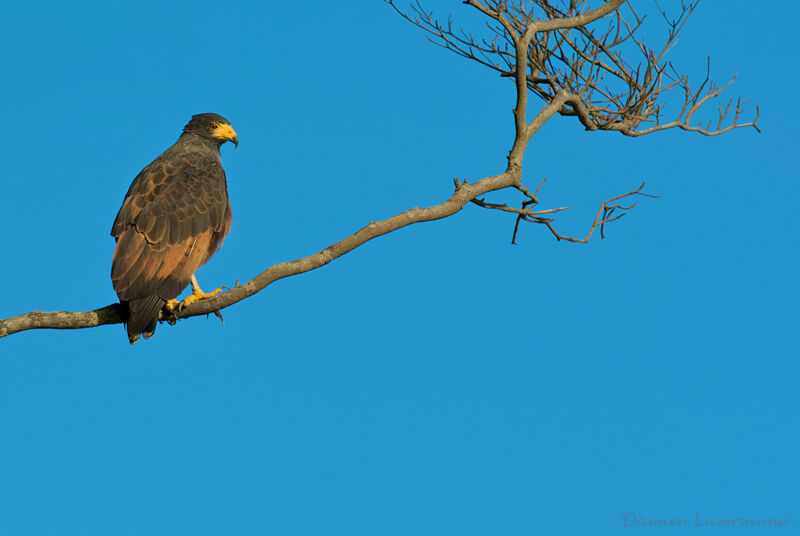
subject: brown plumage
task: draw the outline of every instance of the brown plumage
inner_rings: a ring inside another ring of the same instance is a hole
[[[122,304],[128,307],[127,331],[130,343],[136,343],[141,333],[147,338],[154,334],[160,311],[167,301],[176,298],[191,280],[194,272],[220,248],[232,222],[225,173],[221,165],[219,148],[226,140],[238,144],[238,138],[227,120],[215,114],[194,115],[178,141],[138,174],[128,191],[111,230],[116,242],[111,274],[112,282]]]

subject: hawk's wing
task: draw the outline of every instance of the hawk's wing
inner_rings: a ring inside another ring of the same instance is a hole
[[[231,217],[224,172],[217,154],[200,151],[188,153],[172,153],[168,151],[139,173],[133,181],[110,232],[117,240],[112,267],[112,282],[121,301],[130,301],[147,298],[148,317],[153,315],[151,309],[155,308],[156,316],[164,301],[177,297],[189,282],[192,275],[220,247],[229,228]],[[130,323],[135,321],[132,306]]]

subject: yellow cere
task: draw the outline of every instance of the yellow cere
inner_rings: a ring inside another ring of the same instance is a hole
[[[214,136],[221,139],[231,141],[238,139],[238,138],[233,128],[228,124],[218,124],[218,127],[214,131]]]

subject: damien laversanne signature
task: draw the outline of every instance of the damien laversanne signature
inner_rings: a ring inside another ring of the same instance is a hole
[[[748,517],[744,516],[738,517],[706,516],[697,511],[693,518],[686,517],[652,516],[640,516],[634,513],[623,513],[623,527],[722,527],[735,528],[758,527],[772,527],[777,528],[789,526],[788,520],[781,517],[758,517],[754,516]]]

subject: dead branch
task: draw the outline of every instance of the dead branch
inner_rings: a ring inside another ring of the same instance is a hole
[[[630,2],[621,0],[607,1],[598,9],[588,10],[585,0],[564,0],[560,9],[553,1],[509,2],[505,0],[468,0],[463,2],[488,17],[489,36],[483,37],[454,27],[452,20],[443,25],[417,1],[406,13],[392,0],[385,0],[404,18],[426,32],[434,43],[461,56],[479,63],[516,82],[518,99],[524,99],[531,93],[548,104],[558,103],[557,113],[563,116],[575,116],[587,131],[608,130],[634,137],[674,128],[715,136],[737,128],[752,127],[757,130],[758,106],[751,121],[739,122],[745,102],[738,98],[718,107],[716,120],[699,122],[692,119],[703,105],[719,97],[730,84],[719,86],[710,81],[710,67],[705,78],[694,90],[687,76],[679,74],[667,56],[700,0],[682,1],[676,17],[659,8],[668,29],[667,37],[660,48],[650,48],[638,34],[644,22]],[[670,121],[663,121],[669,104],[681,107]],[[672,99],[673,92],[682,93],[682,99]],[[606,24],[591,24],[605,19]],[[516,110],[518,132],[520,118]]]
[[[487,177],[470,184],[463,184],[443,203],[428,207],[410,209],[387,219],[370,223],[352,235],[314,254],[303,258],[274,265],[241,286],[237,286],[212,298],[193,303],[177,314],[174,318],[162,312],[161,320],[180,319],[209,314],[223,309],[255,294],[277,280],[309,271],[323,266],[371,240],[412,224],[445,218],[458,212],[472,199],[488,192],[512,186],[517,180],[510,172]],[[74,312],[62,311],[50,312],[34,311],[0,321],[0,338],[25,330],[46,328],[55,329],[80,329],[124,322],[123,313],[120,304],[112,304],[102,308],[86,312]]]
[[[517,215],[511,242],[515,245],[520,222],[524,221],[544,225],[548,228],[556,239],[576,243],[587,243],[598,226],[601,231],[601,238],[605,238],[604,225],[621,218],[638,203],[635,202],[626,206],[615,202],[629,197],[640,196],[656,198],[660,196],[644,193],[643,189],[646,183],[641,184],[637,189],[614,197],[602,203],[592,224],[586,236],[581,238],[560,234],[553,225],[554,218],[549,216],[569,209],[572,207],[559,207],[550,209],[536,210],[530,207],[539,204],[538,195],[539,189],[545,183],[544,179],[532,196],[525,187],[517,187],[526,197],[520,208],[511,207],[506,204],[489,203],[481,199],[472,199],[471,202],[483,208],[512,213]],[[461,184],[456,177],[454,181],[457,187]]]
[[[173,323],[178,319],[215,313],[219,311],[253,295],[279,279],[317,269],[373,239],[412,224],[444,218],[459,212],[468,203],[517,216],[511,243],[515,243],[521,221],[545,225],[556,239],[585,244],[599,226],[601,238],[605,238],[605,225],[623,217],[636,203],[624,205],[619,202],[635,196],[657,197],[643,192],[643,186],[602,203],[585,237],[564,236],[555,229],[555,216],[570,207],[538,209],[540,184],[532,195],[522,183],[522,162],[527,145],[539,128],[554,115],[575,116],[585,129],[617,131],[629,137],[675,128],[712,136],[750,125],[757,129],[758,109],[752,122],[739,123],[743,100],[718,107],[717,125],[697,123],[695,115],[705,103],[717,98],[731,83],[719,87],[710,80],[710,64],[704,81],[695,88],[665,59],[698,1],[682,2],[679,15],[671,19],[662,12],[670,31],[662,48],[650,49],[637,34],[644,20],[627,0],[610,0],[591,11],[584,0],[563,0],[558,8],[549,0],[511,3],[506,0],[467,0],[463,2],[487,17],[490,36],[483,39],[453,27],[452,23],[441,24],[417,2],[408,14],[396,6],[393,0],[385,0],[404,18],[427,32],[436,44],[490,68],[515,82],[516,102],[513,110],[515,135],[504,173],[469,183],[455,179],[455,192],[444,202],[428,207],[411,209],[381,221],[372,222],[347,238],[304,258],[274,265],[250,280],[212,298],[191,304],[173,316],[163,312],[160,319]],[[124,312],[118,303],[88,312],[32,312],[0,321],[0,338],[29,329],[77,329],[124,322]],[[520,208],[485,201],[479,196],[512,187],[524,196]],[[683,92],[681,109],[672,121],[662,122],[668,94],[674,90]],[[529,93],[544,102],[540,110],[529,122],[527,118]]]

